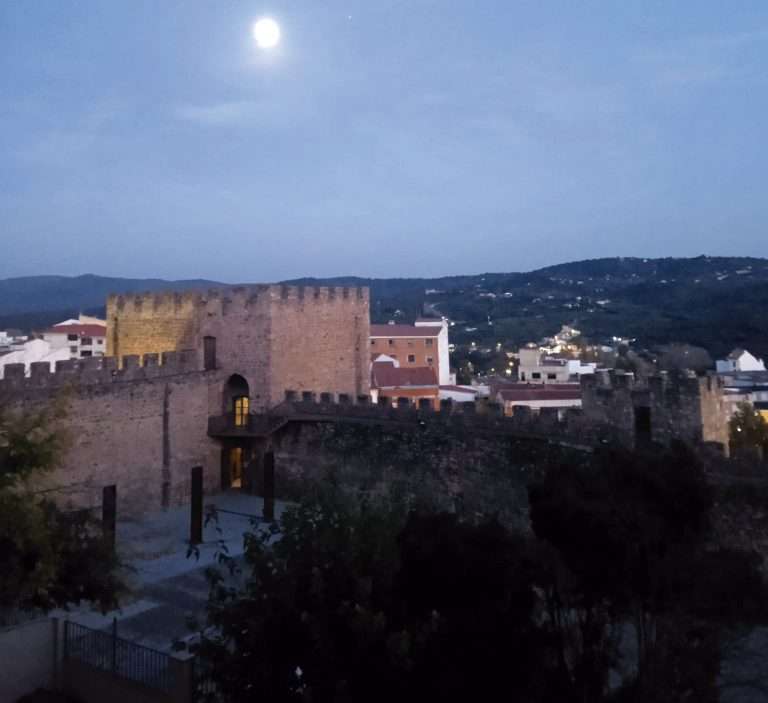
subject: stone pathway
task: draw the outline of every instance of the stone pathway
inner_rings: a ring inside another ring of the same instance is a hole
[[[198,546],[195,554],[189,557],[189,505],[146,515],[139,520],[117,522],[117,550],[130,569],[127,578],[130,590],[120,609],[103,615],[86,610],[58,614],[62,617],[92,628],[107,629],[112,627],[113,618],[117,619],[118,635],[122,638],[163,651],[170,651],[174,639],[188,637],[192,634],[187,625],[188,615],[203,616],[208,593],[205,569],[217,563],[217,555],[225,544],[229,556],[240,557],[243,553],[243,534],[255,528],[247,515],[262,515],[263,500],[255,496],[232,492],[206,497],[206,505],[213,504],[219,509],[233,512],[220,512],[217,524],[211,523],[204,527],[204,542]],[[274,513],[278,519],[286,506],[277,500]]]

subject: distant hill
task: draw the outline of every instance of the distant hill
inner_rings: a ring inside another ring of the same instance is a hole
[[[560,264],[525,273],[495,273],[427,279],[298,279],[296,283],[368,285],[372,288],[372,320],[382,322],[396,318],[407,320],[421,313],[440,313],[456,321],[450,332],[453,342],[493,348],[499,342],[506,348],[556,333],[562,324],[572,324],[594,341],[609,340],[613,337],[636,338],[640,345],[655,346],[672,342],[683,342],[707,348],[717,357],[740,345],[768,359],[768,260],[762,258],[701,256],[694,258],[604,258]]]
[[[760,258],[703,256],[694,258],[603,258],[556,265],[525,273],[494,273],[436,278],[372,279],[355,277],[305,278],[285,282],[296,285],[363,285],[371,287],[371,317],[376,323],[394,319],[409,320],[420,314],[444,314],[456,322],[450,331],[454,343],[493,347],[500,341],[505,348],[553,334],[563,323],[573,324],[595,342],[615,336],[636,338],[640,344],[651,346],[676,341],[703,346],[718,356],[739,345],[768,358],[768,260]],[[38,328],[79,311],[102,311],[107,293],[200,288],[224,285],[213,281],[109,278],[89,275],[75,277],[43,276],[0,280],[0,327]]]
[[[13,314],[42,312],[54,310],[79,310],[104,306],[107,296],[111,293],[128,293],[152,290],[183,290],[200,287],[219,286],[223,284],[205,280],[168,281],[160,279],[137,279],[105,277],[88,274],[76,277],[56,276],[35,276],[0,279],[0,315],[5,316]]]

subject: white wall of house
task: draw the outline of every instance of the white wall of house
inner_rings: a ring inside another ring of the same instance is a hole
[[[50,343],[52,349],[58,350],[66,348],[70,355],[66,358],[77,359],[92,356],[103,356],[106,351],[106,336],[85,337],[75,334],[70,334],[58,332],[44,332],[43,339]]]
[[[747,371],[767,371],[764,362],[745,350],[736,358],[730,358],[716,361],[716,371],[719,373],[728,373],[738,371],[746,372]]]
[[[470,388],[459,390],[460,386],[455,388],[439,388],[439,396],[440,400],[447,399],[457,403],[474,402],[477,396],[477,392]]]
[[[568,383],[570,380],[570,372],[567,364],[563,365],[554,365],[543,364],[534,366],[520,366],[518,370],[519,380],[523,382],[542,383]]]
[[[6,365],[11,364],[23,363],[25,366],[25,374],[29,376],[31,363],[45,361],[49,363],[51,371],[55,371],[55,365],[56,361],[71,359],[70,353],[68,348],[52,349],[50,343],[45,340],[37,339],[25,343],[22,349],[0,356],[0,378],[4,378],[4,370]]]
[[[438,381],[439,385],[450,385],[455,383],[455,375],[450,372],[449,344],[448,327],[448,320],[443,317],[440,323],[441,329],[437,338],[438,342],[438,362],[439,376]],[[416,320],[414,325],[418,327],[434,327],[438,325],[437,321],[425,320]]]
[[[514,406],[524,406],[529,407],[535,411],[544,408],[559,408],[565,410],[569,408],[580,408],[582,403],[581,399],[547,399],[502,401],[501,396],[497,396],[497,402],[504,405],[505,414],[512,414]]]
[[[569,374],[578,376],[585,375],[594,374],[596,369],[597,364],[593,362],[584,364],[578,359],[573,360],[568,360],[568,366]]]

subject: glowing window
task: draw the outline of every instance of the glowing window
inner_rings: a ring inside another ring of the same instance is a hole
[[[239,396],[234,399],[234,407],[235,427],[242,427],[246,425],[249,412],[249,398],[246,396]]]

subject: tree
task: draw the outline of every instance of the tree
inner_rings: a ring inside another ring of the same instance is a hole
[[[272,701],[359,701],[426,700],[459,701],[489,699],[504,690],[508,699],[524,701],[569,700],[559,695],[557,669],[547,637],[536,622],[533,574],[523,538],[514,536],[496,522],[464,523],[449,513],[408,514],[402,506],[391,502],[353,501],[329,493],[303,502],[283,517],[280,540],[273,541],[275,530],[247,536],[244,586],[234,589],[222,573],[213,574],[207,624],[197,650],[209,664],[218,688],[229,701],[247,701],[255,696]]]
[[[630,624],[637,642],[637,661],[627,672],[619,700],[634,701],[717,700],[716,680],[720,656],[719,642],[728,619],[743,618],[760,610],[764,590],[754,557],[734,550],[715,549],[710,539],[709,518],[713,496],[695,455],[681,444],[667,450],[650,452],[604,451],[585,464],[552,467],[545,480],[530,489],[531,519],[535,534],[554,547],[561,569],[549,580],[549,599],[559,604],[562,639],[572,661],[571,676],[585,700],[599,700],[606,690],[607,668],[617,666],[621,658],[617,640],[611,640],[611,626],[626,632]]]
[[[768,446],[768,424],[760,413],[748,402],[741,402],[729,422],[730,446],[735,450],[759,451],[763,456]]]
[[[13,412],[5,405],[0,407],[0,617],[15,610],[50,609],[91,600],[105,609],[114,606],[121,584],[117,576],[118,561],[110,544],[103,539],[99,523],[84,511],[63,512],[49,499],[35,492],[35,482],[54,468],[58,456],[67,448],[67,436],[61,429],[62,401],[43,409]]]
[[[464,701],[503,698],[524,703],[633,703],[717,700],[717,676],[727,624],[761,614],[764,594],[756,558],[715,545],[709,529],[712,495],[696,457],[682,445],[648,454],[609,450],[549,467],[545,477],[529,490],[533,533],[513,533],[495,519],[472,519],[390,499],[352,498],[341,491],[323,490],[308,494],[275,525],[246,535],[244,563],[222,556],[223,570],[212,570],[207,616],[194,649],[207,665],[218,692],[233,703],[261,698],[279,703],[414,700]],[[622,686],[609,682],[615,672],[623,676]],[[626,644],[634,634],[637,647]]]
[[[704,348],[692,345],[679,343],[675,343],[662,346],[658,349],[658,364],[660,369],[672,372],[682,372],[686,370],[692,370],[698,374],[703,374],[714,367],[714,362],[708,351]]]

